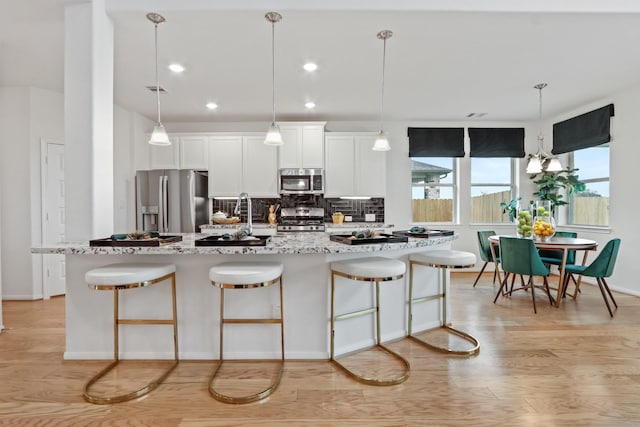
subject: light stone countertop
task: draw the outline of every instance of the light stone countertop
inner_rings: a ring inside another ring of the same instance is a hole
[[[331,241],[328,233],[320,232],[287,232],[273,235],[266,246],[195,246],[194,240],[208,236],[208,234],[196,233],[182,233],[183,241],[168,245],[156,247],[91,247],[88,241],[37,245],[31,248],[31,252],[38,254],[91,255],[142,254],[187,255],[210,254],[325,254],[391,251],[432,246],[450,242],[458,238],[458,235],[429,238],[411,238],[405,243],[383,243],[356,245],[352,245]],[[261,235],[259,230],[253,234]]]

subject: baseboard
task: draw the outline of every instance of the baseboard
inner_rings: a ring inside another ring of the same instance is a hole
[[[136,352],[124,352],[120,354],[120,360],[171,360],[175,355],[171,352],[154,353]],[[113,359],[113,352],[64,352],[64,360],[109,360]],[[247,353],[241,352],[231,352],[224,355],[225,359],[230,360],[236,359],[241,360],[279,359],[281,356],[279,352],[275,353],[266,352],[262,353],[256,352]],[[285,352],[285,359],[304,360],[324,360],[328,359],[328,352]],[[206,352],[187,352],[179,354],[179,360],[218,360],[218,353]]]
[[[42,294],[34,295],[30,295],[26,294],[28,295],[2,295],[2,300],[13,301],[28,301],[44,299]]]

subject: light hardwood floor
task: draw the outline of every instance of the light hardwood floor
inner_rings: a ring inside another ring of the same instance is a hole
[[[287,361],[282,382],[275,394],[262,402],[240,405],[219,403],[208,394],[206,386],[214,361],[183,361],[163,385],[144,398],[111,406],[87,404],[80,395],[84,382],[107,363],[103,361],[64,361],[64,297],[30,302],[4,301],[3,308],[6,331],[0,334],[0,426],[168,426],[194,427],[217,426],[457,426],[640,426],[640,298],[615,293],[620,308],[611,320],[596,286],[585,286],[577,301],[569,300],[559,308],[551,307],[541,295],[538,301],[538,315],[534,314],[529,293],[520,292],[492,303],[496,289],[491,283],[491,276],[486,274],[475,289],[471,286],[476,275],[469,273],[455,273],[452,282],[453,325],[475,335],[481,342],[480,354],[469,359],[435,353],[405,339],[392,343],[390,347],[407,357],[412,366],[411,377],[404,384],[388,387],[365,386],[352,380],[327,361]],[[237,374],[257,384],[265,379],[264,368],[241,364],[228,368],[227,375]],[[379,367],[371,358],[353,358],[349,363],[363,369]],[[122,369],[135,369],[137,374],[150,373],[156,366],[132,362]],[[235,384],[223,381],[221,385],[233,388]]]

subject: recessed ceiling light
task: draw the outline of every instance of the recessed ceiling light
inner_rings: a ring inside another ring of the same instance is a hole
[[[217,104],[213,102],[210,102],[206,104],[206,108],[210,110],[214,110],[218,108],[218,106]]]
[[[318,68],[317,64],[309,62],[309,63],[304,64],[303,68],[307,71],[314,71]]]
[[[315,108],[316,104],[313,102],[310,101],[305,103],[305,107],[308,109],[312,109]]]
[[[174,63],[169,65],[169,69],[174,72],[177,73],[182,73],[184,70],[185,72],[185,67],[180,64],[176,63]]]

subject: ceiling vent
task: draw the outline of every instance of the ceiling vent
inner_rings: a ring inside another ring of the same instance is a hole
[[[155,94],[157,86],[153,85],[155,86],[147,86],[146,88]],[[162,95],[162,93],[167,93],[167,91],[161,86],[159,87],[159,91]]]
[[[487,113],[470,113],[465,117],[468,118],[480,118],[484,117]]]

